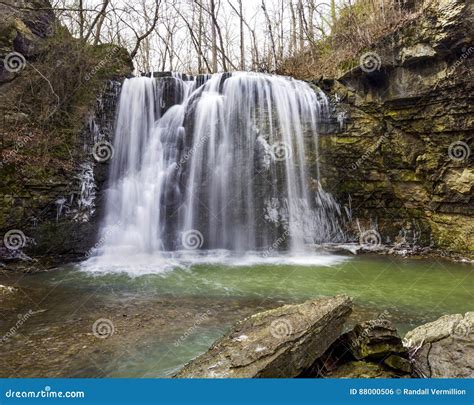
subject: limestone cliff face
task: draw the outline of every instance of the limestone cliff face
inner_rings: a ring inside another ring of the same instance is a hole
[[[383,242],[387,241],[435,247],[467,256],[474,256],[474,144],[473,68],[474,62],[474,3],[457,0],[440,0],[425,10],[422,16],[376,44],[361,59],[361,65],[333,80],[321,80],[316,83],[330,94],[336,110],[337,122],[321,135],[323,186],[352,209],[355,233],[369,229],[377,229]]]
[[[1,119],[0,204],[0,261],[19,255],[20,249],[6,249],[3,236],[11,231],[20,236],[23,251],[29,255],[75,256],[82,257],[95,242],[100,211],[103,185],[107,176],[107,163],[93,158],[93,147],[97,142],[108,141],[112,138],[116,103],[121,81],[133,68],[130,58],[124,49],[108,45],[90,46],[74,38],[57,22],[48,0],[29,0],[21,1],[5,0],[0,5],[0,112]]]

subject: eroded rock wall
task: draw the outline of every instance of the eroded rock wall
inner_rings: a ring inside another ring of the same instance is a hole
[[[436,1],[418,18],[378,43],[361,58],[359,66],[334,80],[320,80],[315,83],[329,93],[336,110],[337,124],[330,126],[320,137],[323,186],[353,211],[352,231],[356,236],[365,230],[375,229],[380,235],[381,242],[428,246],[470,257],[474,256],[474,143],[473,68],[474,62],[474,4],[459,0]]]
[[[98,224],[101,216],[102,194],[108,171],[108,162],[93,158],[94,144],[112,140],[116,106],[122,80],[134,69],[130,57],[124,49],[109,45],[92,46],[72,37],[58,22],[47,0],[6,1],[0,4],[0,120],[1,124],[0,199],[0,261],[17,258],[21,254],[32,256],[48,256],[63,260],[71,258],[83,258],[96,241]],[[6,235],[16,235],[10,241],[21,244],[9,248],[5,245]]]

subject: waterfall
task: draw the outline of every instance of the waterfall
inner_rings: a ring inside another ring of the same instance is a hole
[[[199,248],[204,250],[223,249],[235,252],[261,251],[266,255],[279,251],[302,252],[308,245],[342,239],[342,232],[338,224],[339,207],[330,194],[326,193],[319,184],[318,124],[328,109],[325,93],[315,91],[306,83],[289,78],[253,73],[239,72],[191,77],[176,74],[160,79],[145,77],[128,79],[124,82],[118,109],[114,145],[104,223],[101,232],[104,242],[96,252],[97,256],[153,254]]]

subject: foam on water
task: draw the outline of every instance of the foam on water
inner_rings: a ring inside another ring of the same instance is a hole
[[[103,275],[111,273],[125,273],[133,277],[155,274],[163,274],[176,269],[188,269],[194,266],[204,265],[232,267],[273,266],[311,266],[320,267],[333,266],[348,260],[348,256],[320,253],[292,255],[287,253],[275,254],[267,257],[260,252],[248,252],[240,254],[226,250],[192,251],[181,250],[170,252],[163,252],[158,255],[148,254],[122,255],[118,254],[92,257],[81,264],[81,269],[97,275]]]

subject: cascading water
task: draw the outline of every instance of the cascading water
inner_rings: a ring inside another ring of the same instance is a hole
[[[317,124],[328,110],[327,100],[323,92],[315,92],[308,84],[285,77],[240,72],[229,74],[216,74],[191,78],[181,75],[158,79],[143,77],[125,80],[120,98],[105,222],[101,230],[104,242],[95,253],[98,258],[143,254],[158,255],[173,251],[198,248],[209,250],[224,249],[236,252],[260,251],[267,255],[280,251],[303,252],[306,245],[342,239],[342,233],[338,224],[339,207],[330,195],[322,190],[319,181]]]

